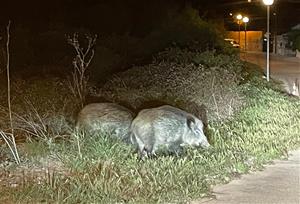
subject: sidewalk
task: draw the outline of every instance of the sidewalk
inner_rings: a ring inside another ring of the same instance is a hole
[[[296,96],[300,96],[300,58],[292,57],[281,56],[272,54],[270,57],[270,70],[271,78],[273,78],[279,80],[283,82],[283,86],[287,93],[292,94]],[[260,52],[249,52],[245,53],[241,53],[240,58],[247,61],[258,65],[265,69],[266,65],[266,53]]]
[[[288,160],[275,161],[275,163],[271,165],[267,165],[263,171],[257,172],[242,176],[241,179],[234,180],[228,184],[217,186],[213,189],[213,194],[217,198],[207,199],[193,202],[190,204],[300,204],[300,150],[290,152],[290,156]]]

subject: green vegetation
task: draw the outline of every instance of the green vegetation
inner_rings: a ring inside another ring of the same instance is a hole
[[[229,117],[238,109],[243,105],[243,100],[238,87],[242,80],[242,71],[243,63],[234,55],[217,54],[213,52],[199,52],[174,47],[162,52],[157,55],[151,64],[139,67],[134,67],[112,78],[112,80],[105,84],[100,91],[101,96],[112,101],[121,101],[126,103],[136,110],[140,110],[149,101],[159,101],[186,109],[189,102],[192,101],[200,106],[203,105],[207,107],[208,117],[209,121],[221,120]]]
[[[288,33],[288,36],[291,43],[292,41],[292,45],[293,49],[300,51],[300,31],[299,29],[297,30],[293,30]]]
[[[148,93],[154,93],[160,89],[167,89],[170,95],[169,101],[176,97],[180,97],[183,102],[189,97],[205,101],[200,85],[194,82],[204,80],[209,76],[215,76],[217,81],[222,79],[222,84],[218,85],[222,94],[229,94],[233,89],[238,97],[230,99],[239,101],[241,97],[243,106],[235,106],[235,112],[229,115],[225,113],[222,118],[209,117],[209,126],[207,135],[213,147],[208,150],[187,149],[182,157],[166,156],[140,161],[132,148],[118,141],[110,139],[109,135],[102,133],[94,137],[85,137],[71,130],[72,123],[70,111],[63,110],[64,104],[72,104],[69,102],[59,102],[63,98],[56,96],[57,92],[51,90],[57,90],[64,82],[49,86],[46,82],[43,87],[37,80],[23,94],[30,94],[34,104],[45,108],[39,110],[42,117],[30,120],[37,130],[39,126],[48,128],[48,124],[60,124],[60,132],[46,129],[43,136],[35,141],[26,143],[20,147],[20,153],[23,162],[27,169],[39,166],[48,169],[34,175],[29,170],[22,174],[23,179],[18,186],[4,185],[0,187],[0,195],[1,201],[11,200],[18,203],[31,202],[84,203],[111,203],[118,202],[149,203],[171,201],[186,201],[209,195],[212,185],[222,182],[227,182],[235,176],[259,168],[272,159],[287,155],[287,151],[300,146],[299,128],[300,118],[300,102],[281,93],[266,85],[261,76],[261,71],[254,65],[239,62],[234,56],[218,55],[214,53],[193,53],[174,48],[158,55],[154,62],[143,69],[134,68],[121,74],[126,90],[135,87],[145,91],[145,98]],[[120,90],[119,82],[115,78],[102,89],[104,93],[110,85],[118,93],[128,99],[133,97],[135,92]],[[174,81],[166,79],[164,83],[157,81],[174,72]],[[144,79],[144,72],[151,72],[151,77],[155,82]],[[43,93],[46,86],[48,90],[48,96],[38,98],[37,96]],[[46,101],[51,102],[57,109],[43,106]],[[185,92],[185,87],[194,88],[198,92]],[[180,76],[181,70],[187,71],[185,79],[188,83]],[[55,119],[55,114],[62,117],[57,117],[57,123],[53,123],[49,118]],[[215,104],[206,103],[211,112]],[[149,86],[154,88],[156,84],[159,89],[149,91]],[[217,99],[217,105],[222,108],[221,99]],[[13,172],[19,169],[11,166],[9,171]],[[28,134],[32,133],[30,127],[26,125]],[[180,87],[167,83],[180,83]],[[170,55],[173,50],[177,59],[173,59],[174,54]],[[202,77],[200,73],[206,73],[206,77]],[[51,110],[53,114],[44,115]],[[155,70],[160,70],[159,74],[155,74]],[[68,92],[60,88],[60,92]],[[231,75],[233,72],[240,76]]]
[[[158,1],[156,3],[152,2],[134,3],[124,2],[113,3],[114,1],[103,2],[96,6],[89,8],[92,11],[86,11],[89,15],[81,15],[80,19],[77,18],[78,13],[71,17],[69,16],[63,19],[63,22],[72,19],[72,23],[62,24],[54,21],[51,25],[43,24],[43,30],[37,32],[33,29],[26,27],[26,24],[17,24],[13,30],[11,50],[13,73],[19,72],[24,76],[41,75],[41,73],[57,76],[62,76],[69,75],[71,62],[74,56],[73,48],[66,43],[66,34],[73,34],[76,30],[80,35],[79,41],[84,40],[84,35],[95,33],[99,34],[95,48],[95,55],[91,63],[90,76],[92,81],[104,83],[110,75],[130,68],[134,63],[139,65],[151,62],[152,56],[170,46],[175,44],[183,48],[188,47],[195,50],[199,50],[203,51],[216,49],[220,52],[232,52],[232,50],[225,46],[223,40],[223,33],[217,29],[217,25],[205,21],[199,17],[198,10],[188,6],[183,6],[173,1],[174,3]],[[97,19],[97,28],[87,24],[95,21]],[[0,51],[0,65],[5,61]],[[131,17],[121,16],[126,13]],[[75,21],[81,25],[74,26]],[[80,23],[84,18],[86,22]]]
[[[93,96],[102,97],[108,100],[127,104],[136,112],[142,108],[146,108],[149,101],[158,101],[188,110],[190,101],[206,109],[208,121],[207,136],[212,146],[209,150],[195,149],[185,149],[183,155],[177,157],[171,155],[140,161],[133,147],[111,138],[109,134],[103,132],[91,137],[78,132],[74,129],[79,99],[74,98],[68,86],[68,81],[61,78],[29,78],[23,79],[13,73],[12,92],[13,125],[21,159],[21,166],[14,165],[13,158],[5,144],[0,140],[0,159],[4,161],[0,163],[0,203],[14,202],[19,203],[121,203],[125,202],[134,203],[176,202],[187,201],[210,195],[211,186],[221,182],[226,182],[240,174],[259,169],[274,158],[286,157],[288,151],[300,147],[300,101],[281,93],[280,85],[274,82],[266,83],[262,76],[262,68],[240,61],[235,50],[225,45],[221,34],[210,24],[199,18],[196,11],[187,7],[180,9],[175,7],[166,12],[160,12],[159,22],[164,22],[157,26],[153,26],[134,36],[116,34],[106,38],[101,35],[97,45],[94,64],[88,70],[101,81],[102,74],[114,73],[134,64],[143,64],[131,68],[112,77]],[[6,106],[5,80],[0,79],[0,130],[6,132],[9,127]],[[13,52],[13,57],[24,56],[19,62],[30,62],[32,55],[43,54],[35,51],[22,54],[33,40],[28,40],[14,45],[22,47],[18,52]],[[56,44],[44,52],[55,53],[52,60],[60,59],[61,52],[55,52]],[[61,34],[42,33],[47,44],[50,37]],[[64,40],[60,36],[57,42]],[[43,43],[38,45],[45,48]],[[147,61],[153,57],[152,62]]]

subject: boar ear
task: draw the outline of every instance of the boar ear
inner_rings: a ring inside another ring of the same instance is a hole
[[[195,120],[193,117],[188,116],[187,119],[187,124],[190,129],[194,131],[196,127]]]

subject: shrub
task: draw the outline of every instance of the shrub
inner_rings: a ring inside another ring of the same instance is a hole
[[[113,203],[120,202],[139,203],[170,202],[185,202],[209,195],[212,184],[227,182],[235,176],[259,168],[268,161],[281,156],[286,156],[287,150],[296,148],[300,146],[300,141],[298,136],[300,131],[299,102],[286,97],[270,89],[253,85],[249,82],[244,84],[240,87],[247,98],[247,107],[240,112],[231,120],[224,123],[210,123],[209,134],[213,148],[207,151],[199,150],[186,150],[183,157],[174,157],[168,156],[151,159],[141,162],[137,160],[137,156],[131,148],[102,134],[94,137],[88,137],[80,141],[82,157],[78,158],[77,149],[77,141],[63,142],[49,148],[50,155],[62,162],[68,171],[62,172],[58,171],[40,178],[39,183],[28,180],[19,188],[0,190],[0,199],[3,194],[11,198],[15,201],[30,202],[63,202],[72,203],[76,202],[101,203]]]
[[[126,34],[115,34],[99,39],[95,55],[95,60],[93,64],[93,80],[103,82],[107,79],[102,77],[104,75],[110,75],[129,68],[134,64],[143,65],[150,62],[153,55],[164,50],[165,48],[176,45],[178,47],[192,51],[201,51],[214,50],[218,53],[233,54],[237,54],[236,50],[226,44],[223,39],[223,35],[214,24],[205,21],[200,18],[197,10],[190,7],[187,7],[183,9],[168,9],[168,12],[161,17],[161,21],[156,23],[151,30],[143,35],[137,36]]]
[[[290,42],[292,42],[292,45],[293,49],[300,51],[300,30],[296,29],[298,30],[293,30],[288,33],[288,37]]]
[[[139,67],[135,67],[114,77],[111,81],[105,84],[101,91],[100,95],[108,100],[125,102],[131,105],[135,110],[148,101],[161,101],[173,105],[177,105],[181,103],[181,108],[191,100],[199,105],[205,105],[208,110],[208,120],[224,119],[232,115],[234,111],[242,105],[242,98],[237,89],[241,79],[240,75],[242,64],[235,58],[223,55],[218,55],[206,53],[194,53],[190,51],[173,48],[161,53],[160,53],[153,63],[146,66]]]
[[[31,78],[30,80],[14,79],[12,85],[12,106],[14,126],[16,130],[15,133],[18,139],[24,140],[25,136],[29,139],[37,139],[45,141],[67,136],[70,132],[71,126],[74,122],[74,115],[77,111],[76,106],[72,99],[72,96],[67,87],[67,82],[57,78],[39,79],[35,79]],[[5,107],[5,98],[0,96],[0,129],[5,130],[9,128],[7,111]],[[1,96],[6,96],[2,88],[0,91]]]
[[[300,34],[295,40],[294,44],[295,50],[296,48],[299,52],[300,50]]]
[[[79,43],[79,41],[78,34],[74,33],[72,37],[68,36],[68,43],[74,48],[75,52],[75,56],[73,60],[73,70],[71,79],[69,79],[69,87],[70,91],[73,95],[74,99],[74,102],[78,102],[79,107],[83,108],[86,98],[88,94],[88,83],[89,77],[87,74],[87,70],[94,56],[94,46],[96,42],[97,35],[94,36],[86,35],[86,45],[84,48],[82,44]]]
[[[173,42],[177,43],[180,47],[185,47],[190,45],[190,47],[196,50],[202,50],[211,49],[215,48],[217,40],[220,37],[215,27],[207,22],[202,20],[199,16],[198,11],[190,7],[186,7],[186,8],[182,10],[179,14],[175,12],[173,14],[171,11],[166,19],[162,24],[161,29],[162,34],[166,36],[170,41],[168,42]]]
[[[209,195],[211,186],[217,183],[227,182],[236,175],[260,168],[267,162],[275,158],[287,155],[287,151],[300,146],[299,134],[300,130],[300,102],[279,93],[272,89],[272,83],[267,86],[259,68],[251,64],[241,62],[233,56],[227,56],[209,52],[201,53],[194,53],[187,49],[172,48],[161,53],[155,58],[154,62],[147,66],[135,67],[115,77],[101,89],[101,94],[113,100],[125,100],[136,107],[145,101],[155,99],[180,106],[187,105],[189,101],[207,105],[209,112],[210,121],[207,134],[213,147],[206,151],[199,149],[186,149],[182,157],[165,156],[140,162],[131,147],[109,137],[101,132],[93,137],[83,137],[78,133],[74,131],[70,140],[60,140],[53,143],[52,137],[57,134],[62,137],[64,128],[60,128],[61,123],[67,125],[63,117],[58,117],[61,112],[68,118],[65,112],[70,113],[75,107],[64,82],[52,79],[44,80],[30,80],[26,83],[14,81],[16,87],[22,87],[13,94],[15,110],[22,115],[26,122],[36,128],[37,135],[48,143],[39,143],[25,144],[31,150],[20,155],[27,153],[35,154],[39,151],[46,156],[42,158],[43,163],[38,166],[32,163],[36,157],[25,163],[40,173],[29,172],[27,176],[22,169],[18,169],[14,172],[9,172],[11,180],[22,175],[16,187],[10,186],[6,179],[1,183],[0,192],[0,202],[51,203],[118,203],[122,202],[135,203],[185,202]],[[29,111],[24,110],[24,98],[29,98],[37,108]],[[234,116],[228,118],[232,113],[229,108],[239,109]],[[240,109],[242,102],[247,105]],[[50,171],[51,167],[58,168],[54,171]],[[6,121],[1,118],[0,122]],[[223,121],[224,117],[229,120]]]

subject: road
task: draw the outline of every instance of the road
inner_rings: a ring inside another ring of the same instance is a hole
[[[277,160],[271,165],[267,165],[263,171],[257,172],[253,172],[247,175],[243,175],[240,179],[233,180],[228,184],[222,185],[218,185],[213,188],[213,194],[216,198],[209,198],[191,202],[191,204],[300,204],[300,150],[291,152],[288,160]],[[271,77],[282,81],[287,92],[299,96],[300,72],[300,59],[295,57],[286,57],[271,55],[270,65],[271,71]],[[241,53],[241,58],[245,60],[261,66],[263,68],[265,67],[266,59],[264,53]],[[295,83],[299,90],[295,90]]]
[[[190,202],[193,204],[300,204],[300,150],[297,151],[291,152],[288,160],[278,160],[273,163],[275,164],[268,165],[263,171],[251,173],[247,175],[243,175],[240,179],[231,181],[229,184],[221,185],[214,187],[213,190],[214,198],[203,199],[199,201]]]
[[[292,57],[288,57],[270,54],[270,69],[271,77],[275,79],[280,80],[283,82],[285,90],[289,93],[295,95],[299,96],[300,95],[299,91],[300,85],[300,58]],[[260,52],[248,52],[246,53],[241,53],[241,57],[242,59],[253,63],[259,65],[263,68],[267,67],[266,66],[266,53]]]

